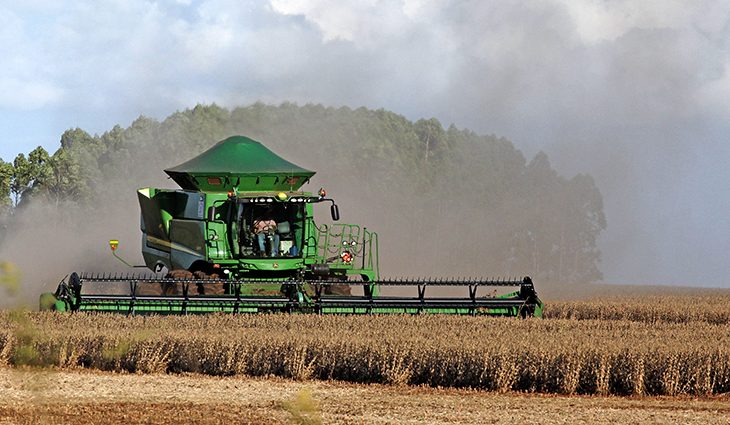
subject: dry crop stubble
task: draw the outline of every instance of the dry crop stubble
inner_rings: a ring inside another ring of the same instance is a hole
[[[300,380],[330,379],[354,382],[402,384],[473,388],[502,392],[515,391],[570,394],[660,395],[710,395],[730,392],[730,324],[707,317],[722,317],[719,307],[710,306],[715,315],[673,313],[668,320],[656,319],[656,303],[647,304],[645,313],[634,313],[629,320],[616,315],[610,320],[587,319],[590,310],[601,318],[618,307],[577,303],[576,314],[559,305],[564,316],[580,315],[581,319],[528,320],[439,316],[349,316],[277,315],[245,316],[220,315],[177,317],[127,317],[116,315],[29,313],[3,313],[0,317],[0,361],[10,365],[48,365],[141,373],[190,372],[218,375],[279,376]]]
[[[614,296],[590,300],[572,301],[559,301],[547,303],[543,316],[548,319],[605,320],[625,320],[648,323],[656,323],[660,322],[677,323],[702,322],[721,325],[730,324],[730,296],[725,292],[718,292],[712,295],[671,295],[667,296],[639,294],[638,295]]]

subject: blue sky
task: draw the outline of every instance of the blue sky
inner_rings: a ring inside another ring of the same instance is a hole
[[[391,109],[413,119],[428,117],[511,139],[529,157],[544,149],[559,172],[567,176],[582,172],[593,174],[603,194],[609,226],[601,240],[607,282],[730,285],[724,279],[730,242],[730,224],[725,213],[730,205],[728,161],[730,157],[730,6],[726,1],[632,0],[461,1],[452,0],[352,1],[295,0],[245,1],[224,0],[176,1],[29,1],[0,4],[0,158],[7,161],[40,145],[54,152],[64,129],[80,127],[92,133],[103,132],[116,124],[127,125],[141,114],[160,119],[179,109],[212,102],[229,107],[256,102],[306,102]]]

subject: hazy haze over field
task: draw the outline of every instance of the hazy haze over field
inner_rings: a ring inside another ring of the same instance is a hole
[[[723,1],[505,1],[501,2],[455,1],[269,1],[180,1],[148,2],[32,2],[0,7],[0,137],[0,158],[8,161],[40,144],[54,151],[63,130],[77,126],[91,132],[103,132],[117,123],[126,125],[140,114],[159,118],[202,101],[234,106],[258,101],[273,102],[291,101],[390,109],[412,119],[435,116],[444,123],[510,138],[530,158],[543,149],[561,174],[590,173],[603,193],[608,225],[601,242],[606,282],[687,284],[725,286],[726,254],[730,248],[730,193],[727,189],[730,127],[730,4]]]

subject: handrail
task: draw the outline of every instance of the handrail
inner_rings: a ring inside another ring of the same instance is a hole
[[[338,223],[330,225],[324,224],[318,226],[314,226],[317,232],[316,238],[317,242],[316,249],[318,256],[328,259],[335,257],[337,262],[337,257],[341,256],[344,251],[348,251],[353,257],[362,257],[361,264],[362,269],[368,269],[377,271],[377,234],[373,232],[369,232],[367,229],[356,224],[347,224]],[[375,252],[373,252],[373,245],[375,245]]]

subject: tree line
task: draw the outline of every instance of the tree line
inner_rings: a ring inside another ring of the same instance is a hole
[[[182,163],[230,135],[240,134],[252,137],[294,163],[317,171],[316,185],[325,184],[351,207],[354,219],[376,224],[388,245],[381,248],[384,262],[399,263],[405,257],[412,273],[423,270],[473,271],[479,266],[505,274],[531,274],[534,278],[558,282],[589,282],[602,279],[597,238],[606,227],[601,194],[590,175],[580,174],[567,179],[554,170],[544,152],[529,160],[508,140],[491,135],[481,135],[452,125],[445,128],[436,118],[412,121],[391,111],[285,103],[277,106],[257,103],[229,110],[215,105],[203,105],[177,112],[160,121],[141,116],[125,128],[119,125],[97,136],[80,129],[68,129],[61,137],[59,149],[52,154],[39,147],[8,162],[0,160],[0,215],[5,228],[0,234],[0,247],[14,220],[35,203],[72,205],[85,213],[102,205],[129,210],[130,217],[137,214],[136,206],[128,203],[137,187],[166,185],[162,169]],[[418,258],[409,258],[403,251],[412,250]]]

